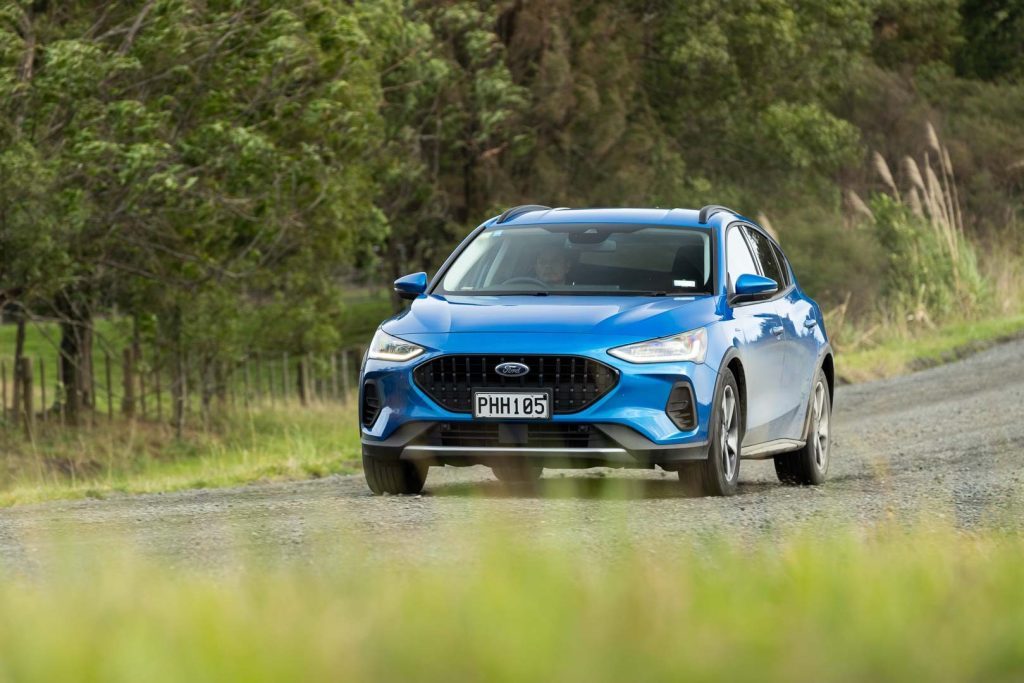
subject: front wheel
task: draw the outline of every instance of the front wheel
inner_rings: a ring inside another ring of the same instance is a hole
[[[743,408],[737,384],[731,370],[724,369],[714,405],[709,430],[709,451],[707,460],[694,463],[687,463],[677,473],[685,490],[692,495],[731,496],[737,492],[741,445],[743,434]]]
[[[830,457],[830,432],[831,398],[826,377],[820,368],[815,379],[814,387],[810,398],[808,435],[804,447],[792,452],[781,454],[775,457],[775,470],[780,481],[787,484],[802,485],[817,485],[824,482],[828,469]]]
[[[372,492],[377,495],[388,494],[416,494],[422,492],[427,472],[427,466],[405,461],[395,460],[383,460],[365,455],[362,458],[365,479]]]

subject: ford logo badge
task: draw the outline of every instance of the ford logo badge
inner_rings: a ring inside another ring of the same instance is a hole
[[[507,362],[497,365],[494,369],[497,374],[508,377],[522,377],[529,373],[530,369],[527,365],[515,362]]]

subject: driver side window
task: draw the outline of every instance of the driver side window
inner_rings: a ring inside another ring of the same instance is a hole
[[[734,284],[741,274],[759,274],[756,264],[739,225],[729,228],[726,242],[727,262],[727,272],[731,288]]]

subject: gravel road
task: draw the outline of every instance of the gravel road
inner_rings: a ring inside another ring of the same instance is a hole
[[[726,530],[741,540],[769,538],[796,527],[816,534],[888,521],[909,522],[942,520],[959,528],[996,527],[1020,534],[1024,527],[1024,340],[997,346],[957,362],[891,380],[840,387],[835,401],[833,462],[827,484],[809,489],[779,485],[771,461],[743,461],[739,496],[726,499],[681,498],[674,475],[659,472],[610,470],[547,471],[538,491],[511,490],[495,481],[487,468],[432,468],[423,496],[372,498],[359,475],[311,481],[45,504],[0,510],[0,567],[27,569],[124,547],[172,566],[214,568],[254,562],[344,563],[368,557],[412,563],[451,556],[468,523],[476,535],[515,534],[599,551],[614,527],[615,538],[655,548],[669,538],[701,539]]]

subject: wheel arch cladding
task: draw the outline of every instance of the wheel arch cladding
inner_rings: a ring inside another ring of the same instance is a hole
[[[829,393],[830,400],[834,403],[835,395],[835,384],[834,361],[832,353],[827,353],[823,359],[821,367],[826,377]]]
[[[746,400],[747,394],[746,389],[745,376],[742,364],[739,358],[735,356],[728,360],[726,366],[732,373],[736,382],[740,397],[740,403],[744,421],[747,415],[746,404]]]

